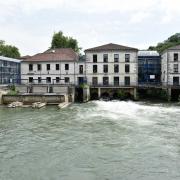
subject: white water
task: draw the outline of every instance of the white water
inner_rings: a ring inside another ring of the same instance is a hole
[[[5,180],[40,180],[38,179],[48,180],[52,179],[63,180],[117,180],[121,179],[130,180],[180,180],[180,106],[172,104],[158,104],[139,102],[126,102],[112,101],[108,102],[98,101],[94,101],[84,104],[75,104],[65,109],[61,110],[55,107],[48,107],[39,110],[25,109],[12,109],[0,108],[0,179]]]

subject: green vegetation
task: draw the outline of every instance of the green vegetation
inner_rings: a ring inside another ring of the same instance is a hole
[[[117,98],[121,100],[132,99],[132,96],[128,93],[121,89],[122,90],[118,90],[117,93]]]
[[[83,89],[86,88],[90,87],[85,83],[82,83],[82,85],[81,83],[79,87]]]
[[[18,95],[19,91],[17,90],[16,89],[15,85],[13,85],[9,87],[9,91],[10,90],[7,94],[8,95]]]
[[[3,56],[13,58],[19,58],[20,56],[20,54],[18,48],[14,46],[4,44],[6,43],[4,42],[6,41],[0,40],[0,56]]]
[[[60,32],[55,32],[53,36],[51,44],[51,48],[72,48],[75,52],[79,52],[81,49],[78,45],[78,41],[75,39],[71,37],[65,36],[64,36],[62,31],[58,31]]]
[[[140,93],[139,94],[140,98],[144,99],[148,99],[161,100],[168,101],[168,94],[166,90],[162,89],[148,89],[144,91],[143,91]]]
[[[161,53],[165,50],[171,47],[175,46],[180,45],[180,33],[177,33],[173,35],[163,42],[158,43],[156,46],[150,46],[148,50],[155,50],[159,52],[160,53]]]

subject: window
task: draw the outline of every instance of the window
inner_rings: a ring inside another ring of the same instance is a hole
[[[103,85],[109,85],[109,77],[103,77]]]
[[[97,54],[94,54],[93,57],[93,63],[97,63]]]
[[[130,62],[130,54],[125,54],[125,62]]]
[[[130,72],[130,68],[129,64],[125,64],[125,72],[128,73]]]
[[[46,83],[51,83],[51,77],[47,77],[46,79]]]
[[[33,64],[29,64],[29,71],[33,71]]]
[[[65,83],[69,83],[69,77],[65,77]]]
[[[29,77],[29,83],[33,83],[33,77]]]
[[[98,83],[98,77],[92,77],[92,83],[93,85],[97,85]]]
[[[174,53],[174,61],[178,61],[178,53]]]
[[[107,63],[108,61],[108,54],[103,54],[103,62]]]
[[[104,65],[103,67],[103,71],[104,73],[108,73],[108,65]]]
[[[129,86],[130,84],[130,77],[128,77],[126,76],[124,80],[125,86]]]
[[[79,65],[79,74],[83,74],[83,65]]]
[[[114,62],[119,62],[119,54],[114,54]]]
[[[115,86],[119,86],[119,77],[114,77],[114,84]]]
[[[37,70],[40,71],[41,71],[41,64],[37,64]]]
[[[7,61],[3,61],[3,66],[7,66]]]
[[[178,64],[174,64],[174,73],[178,73],[179,69],[178,71]]]
[[[69,70],[69,64],[65,64],[65,70]]]
[[[78,84],[80,85],[84,83],[84,77],[78,77]]]
[[[56,64],[56,70],[60,70],[59,65],[60,64]]]
[[[47,71],[51,70],[50,69],[50,64],[46,64]]]
[[[59,83],[60,81],[60,77],[56,77],[56,83]]]
[[[116,64],[114,66],[114,73],[118,73],[119,71],[119,66],[120,65]]]
[[[93,65],[93,73],[97,73],[97,65]]]
[[[41,83],[41,79],[42,81],[41,77],[38,77],[38,83]]]
[[[179,77],[173,77],[173,85],[179,85]]]

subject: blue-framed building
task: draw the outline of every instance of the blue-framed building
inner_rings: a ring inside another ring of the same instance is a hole
[[[21,75],[20,69],[21,61],[21,60],[0,56],[0,84],[18,84],[20,83]]]
[[[138,52],[138,83],[141,84],[160,84],[161,82],[161,56],[155,51],[143,51],[143,50]]]

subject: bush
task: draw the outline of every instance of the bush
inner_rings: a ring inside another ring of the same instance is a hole
[[[9,95],[18,95],[19,91],[17,91],[15,85],[13,85],[9,87],[10,91],[6,94]]]
[[[86,88],[90,87],[86,84],[84,82],[82,85],[81,83],[79,87],[83,89]]]
[[[117,96],[120,100],[124,100],[128,98],[128,97],[127,93],[123,90],[118,90],[117,95]]]

